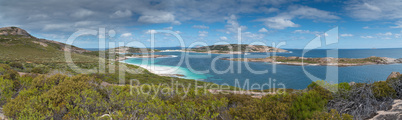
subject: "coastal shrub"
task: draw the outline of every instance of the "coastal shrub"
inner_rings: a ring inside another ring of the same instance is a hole
[[[17,68],[22,70],[23,68],[24,70],[24,67],[22,63],[16,62],[11,62],[9,65],[14,68]]]
[[[395,98],[396,96],[396,91],[391,87],[386,83],[388,82],[382,81],[377,81],[379,82],[375,82],[371,85],[373,85],[372,90],[374,94],[377,99],[383,99],[387,97]]]
[[[46,67],[34,67],[31,71],[32,73],[43,74],[47,73]]]
[[[353,116],[352,116],[348,114],[344,114],[340,115],[335,109],[331,109],[330,112],[317,112],[313,113],[313,115],[312,119],[315,120],[353,120]]]
[[[349,91],[351,88],[352,87],[348,84],[350,83],[344,82],[340,83],[338,85],[338,90],[342,90]]]
[[[14,80],[19,76],[18,72],[12,69],[11,68],[11,67],[6,64],[0,64],[0,77],[3,77],[5,79],[9,79]]]
[[[14,89],[13,80],[5,79],[4,80],[1,76],[0,79],[0,106],[1,106],[7,102],[7,101],[11,99],[11,98],[14,93]]]
[[[329,100],[333,98],[332,92],[329,90],[325,88],[333,88],[338,86],[336,85],[332,85],[322,80],[317,80],[319,81],[313,82],[309,85],[307,86],[307,90],[312,91],[316,91],[319,95],[325,99]]]
[[[309,91],[305,93],[302,93],[302,95],[296,98],[294,102],[292,104],[289,110],[289,114],[291,117],[291,119],[312,119],[313,115],[314,112],[318,111],[322,111],[325,109],[325,105],[326,105],[328,101],[323,97],[322,98],[321,94],[315,91]]]
[[[256,99],[254,98],[249,100],[245,100],[243,104],[236,104],[230,108],[229,107],[229,112],[232,117],[232,118],[237,119],[290,119],[288,112],[289,109],[292,104],[292,101],[296,98],[296,94],[285,94],[281,95],[269,95],[265,96],[260,99]]]

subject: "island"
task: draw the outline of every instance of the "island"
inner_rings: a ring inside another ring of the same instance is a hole
[[[226,44],[224,45],[216,45],[206,46],[188,49],[187,51],[190,52],[204,53],[223,54],[245,54],[251,52],[289,52],[286,50],[269,46],[257,45],[238,44]]]
[[[109,52],[112,52],[113,51],[117,53],[147,53],[158,52],[161,50],[146,48],[140,48],[132,47],[122,46],[120,47],[119,47],[108,49]]]
[[[266,62],[278,64],[293,65],[302,66],[306,65],[321,66],[359,66],[364,65],[385,64],[389,64],[402,63],[402,58],[397,59],[393,58],[383,57],[379,57],[373,56],[365,58],[334,58],[330,57],[318,58],[296,57],[294,56],[289,57],[279,56],[269,56],[271,57],[261,58],[220,58],[223,60],[239,61],[254,62]]]

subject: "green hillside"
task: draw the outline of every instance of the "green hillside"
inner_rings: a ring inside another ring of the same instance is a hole
[[[52,41],[30,37],[23,37],[19,35],[9,35],[5,36],[0,34],[0,59],[6,61],[16,61],[36,63],[56,63],[65,62],[64,49],[65,44],[54,41]],[[97,62],[98,60],[93,57],[81,54],[88,51],[76,47],[72,47],[72,57],[75,62],[84,63]]]

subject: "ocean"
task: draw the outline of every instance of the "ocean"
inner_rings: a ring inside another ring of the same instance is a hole
[[[325,80],[327,75],[328,76],[334,75],[338,77],[335,81],[332,78],[331,82],[337,83],[344,82],[369,82],[385,80],[392,71],[402,72],[402,64],[376,65],[354,66],[345,67],[327,66],[304,66],[304,70],[302,66],[282,65],[260,62],[245,62],[221,60],[218,58],[228,57],[232,57],[236,58],[241,57],[253,58],[258,57],[267,57],[273,54],[271,53],[251,53],[247,55],[212,54],[209,56],[205,53],[191,53],[187,54],[183,52],[156,52],[155,55],[170,55],[173,57],[159,58],[155,58],[153,61],[148,58],[131,58],[123,61],[127,63],[143,66],[148,66],[153,65],[161,71],[172,74],[180,74],[184,75],[184,78],[216,83],[219,84],[235,86],[247,89],[259,89],[258,85],[268,84],[269,86],[262,89],[265,89],[276,87],[296,89],[305,89],[312,81],[321,80]],[[372,56],[396,58],[402,58],[402,49],[340,49],[338,52],[338,58],[364,58]],[[323,49],[321,50],[312,50],[306,53],[304,57],[327,57],[327,50]],[[292,52],[290,53],[276,53],[277,56],[302,56],[303,50],[297,49],[286,49]],[[256,71],[267,71],[262,73],[254,72]],[[308,73],[315,77],[308,77],[307,73]],[[337,74],[332,70],[338,70]],[[164,48],[167,49],[175,49],[173,48]],[[330,72],[326,70],[330,68]]]

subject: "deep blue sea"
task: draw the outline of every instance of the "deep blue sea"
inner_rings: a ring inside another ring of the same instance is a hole
[[[265,84],[269,84],[273,86],[280,84],[285,86],[286,88],[299,89],[305,89],[312,81],[326,79],[326,75],[334,75],[331,71],[327,74],[327,69],[338,70],[337,79],[338,82],[369,82],[385,80],[390,73],[394,71],[402,72],[402,64],[378,65],[353,66],[347,67],[323,66],[305,66],[305,71],[303,70],[302,66],[282,65],[274,65],[270,63],[258,62],[244,62],[219,60],[219,58],[226,57],[245,57],[250,58],[261,57],[267,57],[273,54],[271,53],[251,53],[247,55],[212,54],[210,55],[203,53],[190,53],[187,55],[183,52],[157,52],[156,55],[171,55],[171,57],[161,58],[155,58],[152,63],[150,59],[138,58],[133,58],[125,60],[124,62],[139,65],[148,65],[153,64],[158,67],[166,68],[179,66],[174,73],[185,75],[185,78],[198,80],[220,84],[226,84],[234,86],[241,85],[242,89],[247,81],[249,82],[248,89],[252,89],[251,85],[255,83],[260,85]],[[396,58],[402,58],[402,49],[340,49],[338,52],[338,58],[363,58],[372,56]],[[327,57],[327,50],[321,49],[323,50],[312,50],[306,53],[303,57]],[[298,49],[286,49],[293,53],[276,53],[277,56],[301,56],[303,51]],[[268,70],[268,73],[259,74],[248,69],[259,71]],[[317,78],[312,78],[307,77],[306,72],[309,73]],[[174,48],[158,48],[161,49],[176,49]]]

